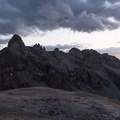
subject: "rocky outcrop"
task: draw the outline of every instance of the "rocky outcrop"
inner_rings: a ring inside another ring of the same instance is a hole
[[[83,55],[81,51],[80,50],[76,48],[72,48],[69,52],[69,54],[70,54],[81,59],[83,59]]]
[[[16,35],[14,35],[10,40],[7,47],[0,51],[0,90],[5,90],[9,89],[25,87],[40,86],[48,86],[53,88],[57,88],[71,91],[76,90],[81,90],[115,98],[120,98],[120,70],[119,68],[120,64],[120,60],[114,57],[107,54],[105,54],[101,55],[101,54],[94,50],[86,50],[80,51],[80,50],[76,48],[72,48],[68,53],[65,53],[61,51],[57,48],[53,51],[46,51],[43,47],[38,44],[37,44],[33,47],[26,47],[22,40],[20,36]]]
[[[22,53],[25,53],[25,45],[20,36],[15,34],[10,40],[8,43],[8,48],[11,48],[16,50]]]
[[[44,50],[46,49],[39,44],[35,44],[33,47],[36,49],[40,50]]]

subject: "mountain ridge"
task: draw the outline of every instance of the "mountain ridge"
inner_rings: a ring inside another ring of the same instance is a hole
[[[8,43],[8,47],[7,47],[0,51],[0,91],[24,87],[46,86],[49,87],[61,89],[72,91],[76,90],[80,90],[90,92],[101,95],[113,98],[120,98],[120,60],[113,56],[111,56],[107,54],[101,54],[94,50],[82,50],[82,51],[76,48],[72,48],[68,53],[65,53],[57,48],[52,51],[46,51],[45,48],[37,44],[32,47],[27,46],[23,43],[22,38],[18,35],[14,35],[10,40]]]

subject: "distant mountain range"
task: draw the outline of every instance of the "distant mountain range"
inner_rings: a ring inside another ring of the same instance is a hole
[[[55,88],[62,89],[70,91],[80,90],[89,92],[105,96],[112,98],[119,98],[120,100],[120,60],[113,56],[108,55],[107,53],[103,54],[101,54],[94,50],[86,50],[80,51],[80,50],[76,48],[72,48],[68,53],[65,53],[59,50],[59,48],[56,48],[52,51],[46,51],[44,47],[43,47],[38,44],[36,44],[32,47],[25,46],[20,36],[16,35],[14,35],[10,40],[8,43],[8,47],[5,48],[0,51],[0,91],[11,89],[26,87],[45,86]]]

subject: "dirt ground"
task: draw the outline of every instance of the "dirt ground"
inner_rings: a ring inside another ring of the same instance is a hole
[[[0,120],[97,120],[120,120],[120,102],[119,100],[115,100],[104,97],[102,97],[88,93],[80,91],[73,92],[69,92],[62,90],[55,89],[43,87],[36,87],[32,88],[28,88],[20,89],[5,91],[0,93]]]

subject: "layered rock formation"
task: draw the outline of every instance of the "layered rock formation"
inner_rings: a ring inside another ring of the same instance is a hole
[[[114,98],[120,98],[120,60],[114,57],[107,54],[102,55],[96,51],[92,50],[86,50],[80,51],[80,50],[76,48],[72,48],[68,53],[65,53],[61,51],[57,48],[53,51],[47,51],[40,46],[41,45],[36,45],[33,47],[26,47],[23,42],[20,36],[16,35],[14,35],[10,40],[7,47],[0,51],[0,91],[4,90],[24,87],[39,86],[45,86],[67,90],[73,91],[74,90],[81,90],[90,92]]]

